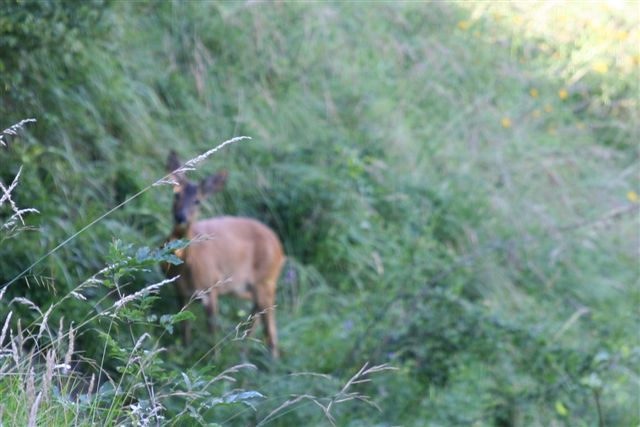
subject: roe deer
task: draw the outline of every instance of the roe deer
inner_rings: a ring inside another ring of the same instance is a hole
[[[267,343],[274,358],[279,356],[274,308],[276,295],[276,283],[285,260],[281,242],[271,229],[254,219],[229,216],[223,216],[197,221],[198,205],[203,197],[222,190],[228,174],[223,172],[209,176],[197,184],[188,180],[182,172],[174,172],[182,166],[174,151],[168,157],[167,168],[178,185],[174,186],[175,198],[173,204],[174,228],[168,240],[187,239],[192,241],[186,248],[176,251],[176,255],[184,262],[179,265],[164,265],[165,275],[170,278],[180,275],[176,282],[182,306],[195,291],[208,291],[203,300],[207,315],[209,331],[213,334],[215,326],[215,317],[218,313],[218,295],[231,293],[238,297],[253,300],[252,324],[249,335],[253,333],[260,318],[263,322]],[[186,344],[191,338],[190,325],[183,321],[183,337]]]

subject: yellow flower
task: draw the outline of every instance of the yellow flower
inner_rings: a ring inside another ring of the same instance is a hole
[[[583,130],[587,127],[586,126],[583,122],[580,122],[576,123],[576,125],[577,129],[582,130]]]
[[[465,20],[462,20],[457,23],[457,27],[462,30],[465,31],[468,29],[469,29],[470,25],[471,25],[469,21]]]
[[[619,30],[621,31],[617,31],[615,35],[615,38],[620,41],[624,41],[628,39],[629,35],[629,33],[628,32],[624,30]]]
[[[547,132],[551,135],[557,135],[557,129],[555,127],[551,126],[550,126],[547,128]]]
[[[518,15],[515,15],[513,18],[513,23],[517,25],[518,25],[522,24],[524,20],[522,16]]]
[[[559,90],[558,95],[562,100],[566,99],[568,96],[568,92],[565,88]]]
[[[627,198],[630,202],[635,203],[637,203],[640,199],[639,195],[634,191],[630,191],[628,192],[627,193]]]
[[[510,128],[512,124],[511,120],[507,117],[503,117],[501,121],[502,126],[505,128]]]
[[[531,113],[534,118],[539,118],[541,115],[541,113],[539,109],[536,109],[531,112],[533,113]]]
[[[607,73],[609,68],[607,63],[604,61],[596,61],[593,65],[592,67],[593,71],[594,71],[599,74],[603,74]]]
[[[533,98],[537,98],[539,94],[538,90],[535,88],[531,88],[529,92],[530,94]]]
[[[544,106],[544,111],[548,113],[552,112],[553,111],[553,107],[549,104],[548,104]]]

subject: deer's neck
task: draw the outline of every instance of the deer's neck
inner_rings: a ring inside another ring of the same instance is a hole
[[[189,224],[187,225],[174,225],[172,232],[168,240],[187,239],[188,239],[190,235],[190,231],[191,225]]]

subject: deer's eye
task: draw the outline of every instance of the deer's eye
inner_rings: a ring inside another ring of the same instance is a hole
[[[200,200],[195,200],[195,204],[198,205],[200,204]]]

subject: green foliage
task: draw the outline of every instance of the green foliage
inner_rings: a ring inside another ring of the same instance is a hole
[[[27,424],[35,399],[15,378],[44,378],[28,349],[57,348],[57,358],[67,352],[69,332],[38,333],[62,322],[76,328],[73,374],[63,377],[37,419],[55,424],[89,424],[96,419],[121,424],[324,425],[538,425],[635,425],[640,358],[638,349],[637,176],[637,60],[629,51],[640,32],[637,22],[618,10],[583,12],[581,6],[556,6],[529,13],[512,4],[276,4],[193,2],[105,2],[4,1],[0,7],[0,112],[7,127],[29,116],[39,119],[0,149],[0,182],[10,184],[22,166],[20,184],[11,194],[18,205],[37,208],[41,214],[25,216],[25,226],[0,236],[0,315],[15,333],[0,344],[3,352],[18,335],[18,318],[25,344],[17,364],[7,357],[0,364],[19,375],[0,377],[0,423]],[[157,264],[181,262],[172,253],[188,244],[177,240],[159,250],[170,231],[171,190],[166,186],[149,186],[162,177],[170,148],[189,159],[238,134],[254,138],[219,151],[193,174],[205,175],[222,168],[230,172],[227,189],[204,204],[205,214],[248,215],[268,223],[283,240],[289,261],[279,285],[277,314],[283,359],[270,361],[261,342],[241,339],[249,308],[241,301],[221,300],[221,332],[208,336],[199,304],[179,312],[170,283],[164,283]],[[398,367],[397,371],[376,374],[374,381],[341,388],[367,362]],[[196,324],[196,342],[185,348],[176,331],[185,319]],[[64,244],[59,244],[119,204],[123,205]],[[358,402],[368,395],[381,407],[380,413]],[[237,362],[244,349],[257,369]],[[93,395],[85,387],[92,372],[98,378]],[[0,225],[13,213],[0,203]],[[33,263],[22,278],[4,287]]]

